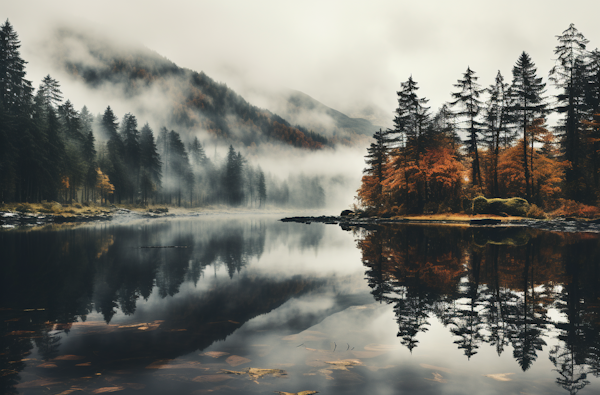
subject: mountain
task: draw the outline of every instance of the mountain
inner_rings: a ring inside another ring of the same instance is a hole
[[[287,120],[294,125],[300,125],[305,128],[322,135],[336,142],[340,142],[353,141],[359,139],[363,136],[371,137],[374,133],[382,127],[375,125],[369,120],[362,118],[352,118],[341,112],[329,107],[306,94],[296,90],[286,90],[279,94],[278,104],[271,108]]]
[[[53,38],[50,51],[55,64],[89,87],[105,93],[109,92],[115,100],[125,98],[132,107],[131,111],[144,121],[148,118],[170,128],[175,128],[184,133],[206,132],[210,138],[247,145],[278,142],[300,148],[317,149],[329,144],[328,139],[317,133],[293,126],[283,118],[271,112],[252,105],[224,84],[216,82],[205,74],[180,67],[157,53],[141,46],[126,45],[67,29],[60,29]]]

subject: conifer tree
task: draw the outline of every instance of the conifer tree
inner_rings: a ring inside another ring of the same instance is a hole
[[[498,71],[494,84],[487,89],[489,96],[485,109],[485,136],[484,140],[488,147],[491,153],[491,176],[489,181],[490,191],[493,196],[499,196],[498,175],[498,158],[501,147],[505,149],[508,148],[515,137],[510,127],[509,109],[510,101],[510,97],[509,84],[504,82],[502,74]]]
[[[480,166],[479,151],[478,147],[483,124],[479,121],[479,117],[482,107],[482,103],[479,97],[484,91],[477,82],[478,78],[472,70],[468,67],[462,78],[453,86],[460,90],[451,94],[454,100],[450,104],[459,108],[455,115],[461,120],[462,125],[461,129],[466,132],[468,139],[466,142],[468,153],[473,156],[471,175],[471,181],[474,186],[482,187],[482,180]]]
[[[532,123],[533,119],[542,117],[545,113],[546,106],[543,96],[545,85],[542,81],[542,77],[536,77],[537,70],[529,55],[524,51],[520,56],[512,70],[513,78],[511,86],[511,94],[512,98],[511,113],[523,136],[523,160],[522,164],[524,172],[527,199],[531,198],[530,170],[527,152],[529,143],[532,142],[528,138],[528,126]]]
[[[262,171],[259,166],[258,173],[258,186],[257,186],[259,202],[259,208],[263,208],[266,202],[267,196],[267,192],[265,178],[263,171]]]
[[[556,96],[558,104],[556,110],[560,114],[564,114],[563,122],[558,128],[562,138],[561,142],[564,159],[570,162],[570,166],[566,172],[566,183],[567,195],[571,198],[579,201],[582,197],[582,185],[578,182],[582,176],[582,170],[580,166],[580,157],[585,144],[582,137],[581,122],[584,117],[585,96],[587,82],[585,76],[585,64],[587,39],[575,28],[574,23],[570,25],[558,38],[559,43],[554,51],[557,57],[555,66],[550,70],[550,79],[561,92]]]
[[[102,116],[101,124],[101,128],[108,138],[107,146],[108,156],[107,169],[103,169],[105,174],[109,177],[110,181],[114,186],[115,190],[113,197],[119,204],[121,201],[125,180],[125,170],[123,160],[125,151],[123,142],[118,132],[118,124],[117,119],[109,105]]]
[[[142,201],[146,204],[148,203],[148,199],[154,195],[161,187],[161,165],[160,156],[154,138],[152,130],[147,123],[141,128],[140,143],[140,156],[141,176],[140,185],[142,196]]]
[[[137,120],[135,116],[129,113],[123,117],[120,134],[123,144],[125,157],[124,162],[127,182],[126,183],[125,193],[128,197],[131,203],[135,203],[135,196],[138,190],[140,174],[140,151],[139,132],[137,128]]]

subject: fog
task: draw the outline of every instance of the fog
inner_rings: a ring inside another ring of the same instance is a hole
[[[135,47],[144,46],[182,67],[205,73],[211,78],[230,87],[254,105],[279,113],[285,112],[281,98],[282,92],[292,89],[305,93],[322,103],[351,117],[362,117],[381,127],[391,127],[399,84],[412,75],[419,85],[421,95],[428,98],[433,112],[449,99],[453,86],[468,66],[476,72],[482,87],[491,84],[499,69],[509,81],[512,67],[522,51],[528,52],[546,83],[548,71],[554,64],[555,37],[572,23],[590,40],[590,49],[599,45],[600,33],[596,27],[597,1],[576,1],[566,5],[553,1],[505,2],[501,5],[465,0],[432,4],[401,1],[378,1],[367,3],[355,1],[299,2],[255,1],[199,2],[179,0],[155,4],[134,0],[123,3],[111,0],[99,4],[62,0],[52,2],[23,0],[18,2],[3,2],[0,18],[10,20],[22,41],[21,55],[27,62],[27,76],[36,88],[43,76],[50,74],[60,82],[64,97],[71,100],[78,110],[85,104],[93,114],[101,113],[109,104],[120,120],[128,111],[137,116],[140,126],[148,122],[155,132],[163,125],[169,127],[165,111],[169,107],[161,87],[153,86],[128,98],[112,84],[99,86],[91,90],[56,67],[56,60],[65,57],[92,64],[97,61],[75,40],[57,51],[54,33],[60,27],[83,29],[88,35],[111,38],[125,54]],[[237,146],[247,159],[274,176],[283,178],[293,174],[321,174],[331,209],[347,208],[351,204],[360,180],[367,139],[361,139],[355,146],[307,152],[274,144],[248,148]],[[333,128],[332,118],[320,112],[299,112],[288,121],[328,132]],[[210,157],[224,158],[229,142],[216,142],[200,128],[186,131],[188,138],[199,137]]]
[[[600,41],[600,33],[596,27],[597,1],[572,1],[569,5],[555,1],[506,1],[501,4],[471,1],[438,2],[433,9],[430,4],[402,1],[378,1],[366,3],[357,1],[301,2],[254,1],[198,2],[182,0],[154,4],[138,0],[123,3],[112,0],[97,4],[65,0],[51,2],[26,0],[17,2],[4,2],[0,17],[10,19],[22,38],[24,57],[32,59],[32,43],[44,35],[48,26],[58,20],[76,23],[119,37],[141,42],[183,67],[204,71],[210,76],[227,84],[243,95],[256,87],[285,87],[305,92],[331,107],[354,117],[374,108],[391,117],[395,104],[395,90],[411,75],[420,83],[422,95],[430,98],[433,109],[448,101],[452,86],[468,66],[477,72],[484,87],[491,83],[499,68],[507,76],[521,51],[529,52],[541,75],[545,75],[553,64],[554,39],[572,22],[596,47]],[[38,80],[48,72],[40,65],[29,64],[30,79]]]

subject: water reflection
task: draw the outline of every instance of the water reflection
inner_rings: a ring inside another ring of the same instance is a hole
[[[331,394],[448,393],[569,393],[597,391],[600,372],[600,334],[599,245],[597,236],[553,233],[511,228],[504,229],[418,226],[380,227],[348,233],[332,225],[282,223],[273,218],[253,216],[247,218],[217,217],[93,225],[84,227],[0,232],[1,263],[0,268],[0,393],[57,393],[142,390],[146,393],[236,393],[315,390]],[[241,372],[249,368],[285,369],[287,376],[223,375],[224,370]]]
[[[22,381],[21,372],[35,347],[36,355],[52,368],[64,354],[75,353],[89,365],[111,367],[118,361],[130,357],[154,361],[158,358],[172,358],[207,347],[216,341],[223,340],[250,319],[273,310],[291,298],[321,287],[324,281],[313,276],[255,276],[242,273],[249,263],[260,259],[267,245],[286,245],[291,249],[316,249],[320,242],[324,226],[293,229],[272,219],[260,217],[240,220],[223,218],[142,222],[122,225],[103,224],[73,228],[61,228],[0,232],[0,250],[3,254],[0,269],[1,314],[0,345],[2,352],[0,359],[0,394],[18,393],[16,385]],[[85,340],[67,336],[75,326],[85,333]],[[106,324],[88,321],[88,317],[100,315]],[[225,272],[230,281],[220,282],[217,272]],[[199,281],[207,276],[215,279],[200,287]],[[117,323],[113,322],[117,313],[121,317]],[[267,222],[272,232],[267,234]]]
[[[558,336],[559,344],[546,351],[558,375],[556,383],[573,395],[588,384],[587,375],[600,376],[600,287],[600,244],[597,236],[588,234],[562,234],[515,228],[477,228],[405,226],[401,227],[383,226],[371,231],[358,231],[359,241],[368,280],[374,299],[393,305],[398,325],[399,342],[411,351],[419,346],[418,334],[427,331],[432,319],[437,318],[452,335],[457,348],[469,359],[485,344],[490,344],[500,356],[508,345],[512,347],[512,355],[523,371],[527,371],[539,358],[550,337]],[[551,318],[549,313],[554,310],[562,313]]]

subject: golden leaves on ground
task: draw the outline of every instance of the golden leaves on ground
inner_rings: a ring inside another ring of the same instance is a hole
[[[506,376],[512,375],[515,373],[498,373],[496,374],[490,374],[484,375],[484,377],[488,377],[498,381],[512,381],[512,379]]]

